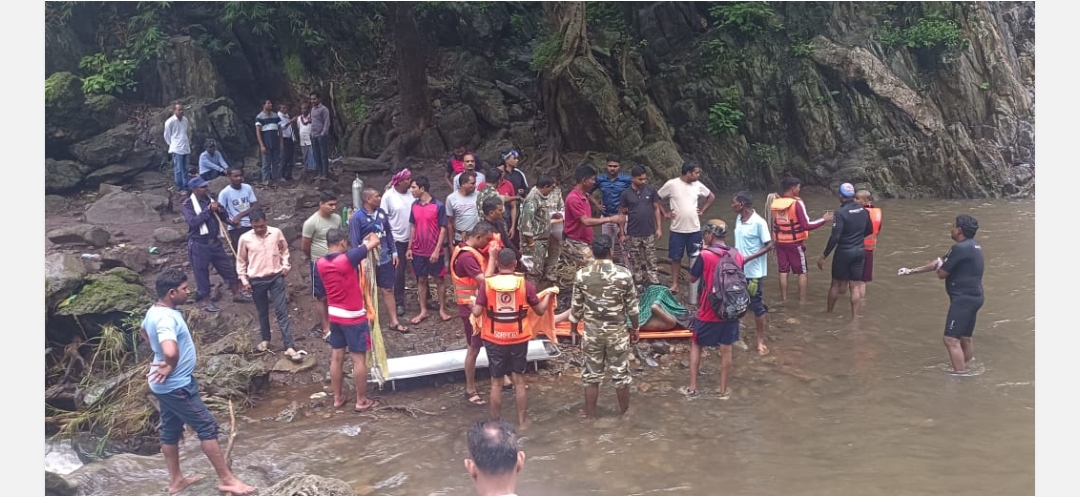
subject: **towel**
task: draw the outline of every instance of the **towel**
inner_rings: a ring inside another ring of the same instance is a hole
[[[551,287],[537,292],[537,297],[542,299],[549,294],[553,295],[547,310],[543,314],[538,315],[533,312],[528,313],[526,319],[529,323],[533,331],[534,337],[543,334],[551,341],[557,343],[557,339],[555,331],[555,318],[557,302],[555,298],[559,292],[558,287]],[[485,324],[486,317],[483,313],[479,316],[471,315],[470,320],[473,326],[474,334],[480,334],[480,331]]]
[[[193,209],[196,215],[200,215],[202,213],[202,209],[200,204],[194,193],[190,194],[190,199],[193,205]],[[209,233],[208,226],[207,228],[206,223],[202,223],[199,231],[200,235],[208,235]]]

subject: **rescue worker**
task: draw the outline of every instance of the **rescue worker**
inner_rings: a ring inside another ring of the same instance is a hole
[[[801,190],[801,180],[790,176],[783,179],[781,184],[782,194],[770,202],[772,237],[776,242],[776,250],[780,285],[781,301],[786,302],[789,272],[798,275],[799,296],[800,304],[805,304],[808,285],[805,242],[810,232],[821,227],[833,219],[833,214],[827,211],[822,218],[809,222],[805,204],[798,196]]]
[[[880,208],[873,205],[873,194],[868,190],[859,190],[856,194],[856,202],[864,207],[870,215],[873,230],[871,234],[864,239],[864,267],[862,277],[858,285],[860,292],[861,299],[865,302],[867,282],[872,281],[873,269],[873,256],[876,245],[878,234],[880,233],[882,220],[882,212]]]
[[[477,293],[477,283],[494,275],[496,268],[496,256],[500,247],[490,244],[493,232],[491,225],[484,221],[475,225],[463,243],[455,248],[450,259],[451,278],[454,286],[455,298],[463,325],[467,348],[465,367],[466,386],[465,395],[466,401],[473,405],[482,405],[486,403],[478,393],[475,381],[475,366],[482,344],[480,336],[476,334],[470,320],[472,309]]]

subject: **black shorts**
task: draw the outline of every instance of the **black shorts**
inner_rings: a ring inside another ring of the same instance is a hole
[[[865,250],[860,247],[856,249],[835,252],[832,267],[832,279],[840,281],[862,281],[863,273],[865,258]]]
[[[700,346],[714,347],[720,345],[731,345],[738,340],[739,336],[740,325],[738,320],[713,322],[714,321],[703,321],[698,319],[694,321],[693,330],[693,339],[696,344]]]
[[[527,353],[529,345],[528,341],[517,344],[509,345],[504,345],[496,344],[484,339],[483,343],[486,351],[489,367],[489,371],[492,378],[500,378],[510,375],[511,373],[524,374],[527,368]]]
[[[312,261],[311,266],[312,296],[318,299],[324,299],[326,296],[326,292],[322,281],[317,269],[317,265],[315,261]]]
[[[953,338],[971,337],[975,327],[977,314],[985,301],[981,298],[955,298],[951,300],[946,320],[944,335]]]

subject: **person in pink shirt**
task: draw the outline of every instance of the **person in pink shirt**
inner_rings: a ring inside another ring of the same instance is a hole
[[[269,309],[272,302],[277,321],[281,331],[283,343],[286,348],[284,355],[291,360],[299,360],[303,357],[294,350],[294,343],[290,328],[285,279],[291,268],[288,243],[280,229],[268,226],[265,213],[260,208],[250,212],[251,230],[239,236],[236,259],[237,274],[245,289],[252,294],[257,312],[262,340],[257,346],[257,350],[264,351],[268,348],[271,337]]]

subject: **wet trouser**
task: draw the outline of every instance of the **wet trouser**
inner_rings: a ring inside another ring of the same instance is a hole
[[[269,314],[269,307],[272,302],[275,315],[280,328],[283,342],[286,348],[290,348],[294,345],[290,327],[286,295],[286,288],[283,274],[279,273],[268,277],[249,279],[252,290],[252,296],[258,315],[261,339],[265,341],[271,341],[271,330]]]

